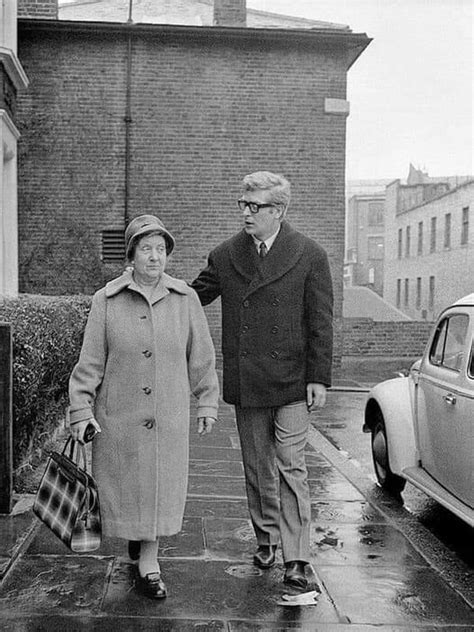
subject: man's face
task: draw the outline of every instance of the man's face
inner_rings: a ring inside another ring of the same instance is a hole
[[[279,229],[282,213],[280,207],[269,206],[261,209],[256,213],[252,213],[247,206],[243,212],[244,227],[247,234],[252,235],[259,240],[263,241],[275,233]],[[256,190],[254,191],[244,191],[240,199],[258,204],[272,204],[272,193],[268,190]]]

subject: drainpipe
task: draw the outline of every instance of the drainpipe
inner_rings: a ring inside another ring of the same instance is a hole
[[[125,115],[124,119],[125,125],[125,171],[124,175],[125,179],[124,186],[124,223],[125,227],[128,225],[130,217],[129,208],[130,182],[130,164],[131,160],[130,149],[130,138],[132,118],[131,115],[131,83],[132,61],[132,34],[129,27],[127,34],[127,47],[126,70],[126,94]],[[132,8],[133,0],[129,0],[129,10],[127,23],[130,27],[132,23]]]

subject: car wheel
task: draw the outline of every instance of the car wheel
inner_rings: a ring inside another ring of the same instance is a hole
[[[382,488],[394,495],[399,496],[405,486],[407,480],[393,473],[390,468],[388,450],[388,445],[384,420],[382,415],[379,413],[372,431],[371,438],[371,445],[374,467],[377,479]]]

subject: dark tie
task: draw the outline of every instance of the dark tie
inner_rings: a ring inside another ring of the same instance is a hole
[[[266,246],[265,242],[262,241],[259,246],[259,257],[263,259],[266,255],[268,251]]]

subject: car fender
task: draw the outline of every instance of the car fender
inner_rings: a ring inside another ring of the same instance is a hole
[[[402,475],[404,469],[417,465],[417,453],[415,437],[413,403],[414,385],[411,377],[401,377],[382,382],[373,387],[369,392],[365,410],[364,430],[372,430],[375,425],[374,414],[377,408],[381,410],[384,419],[387,437],[390,467],[395,474]]]

